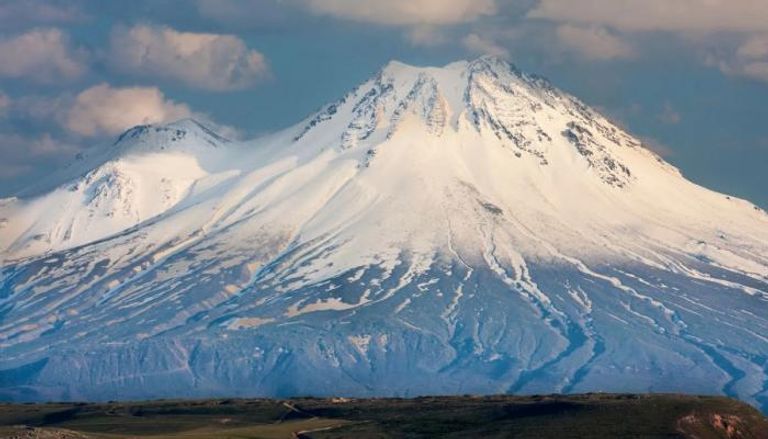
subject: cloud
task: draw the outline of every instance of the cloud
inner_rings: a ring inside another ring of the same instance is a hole
[[[529,18],[537,18],[572,24],[605,26],[624,31],[718,32],[757,32],[768,31],[768,3],[764,0],[583,0],[540,0],[539,4],[527,14]]]
[[[205,33],[180,32],[168,27],[139,25],[129,28],[119,27],[112,31],[109,60],[111,66],[120,71],[139,76],[153,76],[179,80],[190,86],[210,90],[232,90],[245,88],[268,75],[268,66],[265,58],[260,52],[249,49],[241,39],[232,35]]]
[[[71,106],[58,116],[62,124],[67,130],[86,137],[117,134],[135,125],[150,123],[160,123],[169,122],[193,115],[190,109],[186,104],[177,103],[166,98],[160,90],[154,87],[136,87],[116,88],[104,83],[87,89],[76,96]]]
[[[763,60],[759,61],[755,61],[747,63],[738,67],[734,70],[731,70],[730,73],[735,73],[745,77],[764,81],[768,81],[768,60]]]
[[[56,140],[48,133],[44,133],[31,137],[27,137],[17,133],[4,133],[0,135],[0,142],[7,151],[9,146],[17,150],[22,150],[25,155],[31,158],[49,157],[63,152],[68,153],[72,153],[80,149],[70,144]]]
[[[557,35],[560,42],[570,49],[574,50],[589,59],[596,60],[605,60],[631,57],[633,53],[632,48],[619,37],[611,33],[603,27],[591,26],[581,27],[583,26],[562,25],[557,28]]]
[[[77,4],[73,2],[54,2],[42,0],[26,0],[22,1],[14,0],[0,0],[0,21],[5,27],[22,26],[27,26],[31,23],[46,24],[69,23],[73,23],[81,21],[85,19],[85,15]]]
[[[675,125],[679,124],[682,120],[682,115],[676,110],[674,108],[670,102],[666,102],[663,107],[662,111],[657,115],[657,119],[662,123],[666,125]]]
[[[472,33],[462,39],[462,46],[467,50],[473,53],[483,55],[489,55],[505,57],[509,57],[509,53],[508,50],[501,46],[493,40],[474,33]]]
[[[89,88],[76,95],[65,93],[55,96],[18,96],[8,102],[6,118],[0,118],[0,197],[7,196],[42,177],[50,171],[70,162],[77,153],[111,144],[110,138],[136,125],[150,123],[169,123],[182,118],[193,117],[223,136],[237,139],[241,133],[232,127],[215,123],[206,115],[192,111],[189,106],[169,99],[156,87],[115,87],[104,83]]]
[[[6,94],[1,91],[0,92],[0,117],[4,116],[6,113],[11,104],[11,100]]]
[[[289,7],[304,0],[197,0],[195,3],[198,14],[208,21],[225,24],[228,29],[236,28],[243,29],[272,29],[295,25],[296,21],[301,19],[295,8]]]
[[[424,25],[449,25],[473,21],[482,16],[494,14],[497,10],[495,0],[337,0],[303,0],[311,12],[320,15],[327,15],[347,20],[385,25],[403,26]]]
[[[51,132],[72,142],[80,142],[85,138],[111,137],[137,125],[146,124],[167,123],[190,117],[202,122],[216,132],[228,138],[239,138],[241,134],[236,128],[215,122],[207,114],[193,111],[188,105],[169,99],[157,87],[117,87],[104,83],[85,89],[78,94],[63,93],[57,96],[20,96],[10,102],[5,132],[19,131],[26,135],[30,133]],[[5,129],[0,124],[0,133]]]
[[[701,47],[720,46],[724,43],[730,47],[715,55],[709,54],[704,61],[707,65],[718,67],[726,74],[768,81],[768,56],[761,54],[764,50],[764,35],[768,34],[768,2],[763,0],[538,0],[536,4],[525,16],[529,19],[550,21],[558,24],[558,36],[561,41],[595,59],[607,59],[632,56],[632,51],[624,39],[620,38],[622,34],[662,32],[675,34],[688,44]],[[739,48],[733,46],[733,37],[749,39]]]
[[[413,46],[424,47],[434,47],[448,42],[445,36],[440,30],[433,26],[425,25],[420,26],[416,26],[412,28],[407,32],[406,37],[407,41],[411,43]]]
[[[75,79],[83,75],[88,68],[85,62],[86,55],[84,51],[72,46],[69,36],[57,28],[37,29],[20,35],[0,40],[0,77],[30,79],[37,82],[50,83]]]
[[[48,133],[43,133],[36,135],[24,135],[17,133],[0,133],[0,153],[4,159],[0,163],[0,181],[13,179],[34,174],[36,169],[49,166],[65,157],[72,157],[81,149],[74,145],[53,137]],[[7,195],[5,187],[2,194],[0,196]]]
[[[712,56],[708,61],[709,64],[719,67],[725,74],[750,78],[755,80],[768,81],[768,34],[758,34],[750,37],[737,48],[735,55],[723,57],[716,57]]]
[[[498,10],[496,0],[326,0],[294,0],[293,4],[302,4],[312,14],[337,18],[350,21],[405,28],[404,38],[413,46],[424,47],[434,47],[447,43],[448,39],[442,31],[442,27],[472,22],[482,17],[495,14]],[[492,45],[486,45],[488,49]],[[482,50],[472,50],[482,52]]]
[[[768,34],[764,34],[762,35],[757,35],[752,37],[743,43],[737,50],[737,55],[739,58],[747,60],[764,59],[768,56]]]

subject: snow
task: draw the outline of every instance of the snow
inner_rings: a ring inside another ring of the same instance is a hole
[[[275,320],[270,318],[266,319],[252,317],[248,318],[236,318],[226,324],[227,329],[233,330],[250,329],[256,328],[263,325],[273,322]]]

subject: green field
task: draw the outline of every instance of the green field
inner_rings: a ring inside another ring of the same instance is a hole
[[[428,397],[411,399],[364,399],[342,400],[303,398],[287,400],[249,399],[99,403],[0,404],[0,437],[37,438],[295,438],[429,438],[433,437],[564,438],[720,438],[759,439],[768,438],[768,420],[754,409],[742,403],[725,398],[672,395],[624,395],[590,394],[569,396]]]

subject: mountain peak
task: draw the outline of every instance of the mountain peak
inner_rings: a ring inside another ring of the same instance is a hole
[[[395,73],[401,71],[409,71],[418,70],[425,71],[436,70],[459,71],[479,67],[486,67],[497,68],[503,70],[517,71],[518,69],[504,57],[492,55],[485,55],[469,60],[456,60],[442,66],[426,65],[419,65],[411,64],[398,60],[391,60],[380,70],[388,72]]]
[[[307,121],[295,137],[296,142],[304,139],[313,144],[329,141],[346,150],[370,151],[362,160],[364,166],[370,166],[381,139],[390,139],[416,120],[430,136],[441,137],[451,135],[493,137],[517,158],[546,166],[556,161],[571,162],[574,157],[610,186],[626,188],[634,178],[621,153],[622,149],[640,147],[639,142],[577,99],[553,87],[545,79],[523,73],[503,58],[492,56],[484,56],[471,61],[458,61],[442,67],[419,67],[392,60],[378,74],[336,103],[325,108]]]
[[[135,126],[127,130],[118,137],[113,145],[133,151],[140,150],[158,150],[200,148],[218,148],[230,141],[218,134],[201,122],[192,118],[186,118],[165,124],[148,124]]]
[[[405,63],[397,60],[393,60],[386,64],[380,71],[379,76],[387,78],[399,78],[403,79],[416,76],[426,76],[434,78],[470,78],[472,73],[486,72],[496,76],[501,76],[511,74],[514,76],[522,76],[521,72],[512,64],[502,57],[487,55],[471,60],[461,60],[452,62],[442,66],[422,66]]]

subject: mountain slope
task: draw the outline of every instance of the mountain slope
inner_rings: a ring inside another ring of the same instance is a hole
[[[394,62],[351,93],[292,128],[251,142],[228,142],[192,121],[128,131],[105,162],[42,197],[4,201],[0,287],[0,391],[9,399],[143,398],[176,395],[405,395],[445,393],[628,391],[673,391],[726,394],[768,407],[768,214],[747,202],[697,187],[623,131],[574,98],[494,58],[483,58],[439,68],[417,68]]]

